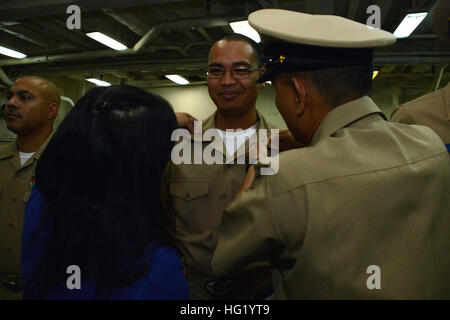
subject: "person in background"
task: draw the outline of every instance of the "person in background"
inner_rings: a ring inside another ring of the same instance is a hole
[[[36,168],[36,183],[26,207],[22,244],[22,275],[25,299],[187,299],[189,291],[178,252],[172,245],[168,236],[160,199],[160,182],[163,171],[167,164],[173,144],[170,139],[172,132],[177,126],[176,116],[168,102],[143,90],[129,86],[95,87],[77,102],[49,143]],[[72,268],[79,271],[78,278],[72,278],[75,288],[69,286]]]
[[[409,102],[405,103],[394,110],[391,116],[391,121],[400,123],[424,125],[434,130],[440,137],[446,145],[448,152],[450,152],[450,81],[446,86],[434,92],[429,93]]]
[[[446,148],[435,132],[425,126],[412,126],[389,122],[369,96],[371,85],[373,48],[394,43],[396,38],[392,34],[337,16],[307,14],[285,10],[265,9],[250,14],[249,22],[261,35],[265,55],[270,59],[259,82],[271,80],[276,92],[276,105],[296,140],[304,143],[306,147],[281,153],[279,159],[279,170],[277,175],[260,175],[259,165],[250,167],[236,199],[227,207],[223,216],[223,226],[212,261],[212,269],[217,276],[226,276],[255,261],[270,259],[276,299],[450,299],[450,196],[450,161]]]
[[[51,82],[46,79],[35,76],[24,76],[15,81],[7,94],[7,103],[1,108],[8,129],[17,135],[16,140],[0,147],[0,299],[20,299],[22,294],[22,285],[20,279],[20,258],[21,238],[24,216],[24,209],[34,183],[34,172],[38,161],[52,134],[54,121],[58,113],[60,102],[60,95],[57,87]]]

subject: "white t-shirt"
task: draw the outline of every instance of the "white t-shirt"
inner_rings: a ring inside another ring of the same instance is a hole
[[[245,143],[247,139],[249,139],[252,135],[256,133],[256,129],[258,125],[258,123],[253,126],[244,130],[239,130],[232,133],[230,132],[228,133],[225,131],[217,129],[223,140],[225,142],[226,152],[231,156],[238,150],[241,145]]]
[[[24,153],[19,151],[19,155],[21,163],[21,165],[22,167],[24,163],[35,154],[35,152],[29,153]]]

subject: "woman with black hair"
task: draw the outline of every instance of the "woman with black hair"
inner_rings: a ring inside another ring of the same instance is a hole
[[[177,127],[176,117],[168,102],[141,89],[129,86],[97,87],[89,91],[74,107],[52,138],[37,165],[34,188],[27,204],[22,240],[22,275],[24,286],[24,299],[188,299],[189,291],[178,252],[170,244],[160,202],[160,182],[163,171],[169,159],[172,147],[171,134]],[[72,288],[71,281],[76,281],[74,271],[81,270],[81,289]]]

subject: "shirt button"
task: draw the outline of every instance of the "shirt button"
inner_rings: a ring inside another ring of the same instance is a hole
[[[15,226],[12,222],[11,224],[10,222],[9,227],[14,228]]]
[[[8,248],[8,250],[11,254],[12,253],[15,251],[11,248]]]
[[[223,199],[227,199],[228,197],[228,196],[225,192],[222,196]]]
[[[186,195],[186,198],[189,199],[190,199],[190,195],[189,191]]]

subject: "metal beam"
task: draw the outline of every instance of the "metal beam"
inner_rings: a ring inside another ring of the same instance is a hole
[[[205,38],[207,42],[211,44],[212,42],[213,44],[213,40],[209,35],[204,28],[200,27],[198,27],[196,28],[197,32],[198,32]]]
[[[353,20],[355,20],[356,15],[360,0],[351,0],[348,7],[347,18]]]
[[[150,26],[145,25],[140,19],[136,17],[136,15],[130,12],[127,12],[123,10],[119,11],[120,10],[106,9],[102,9],[102,13],[103,12],[111,17],[125,26],[133,32],[141,37],[145,35]]]
[[[96,44],[92,43],[94,41],[86,37],[82,37],[76,32],[72,32],[76,30],[68,30],[65,26],[63,27],[55,21],[46,21],[41,20],[33,22],[40,28],[42,32],[46,34],[51,34],[48,36],[57,38],[59,42],[71,44],[74,48],[79,47],[85,50],[90,50],[100,47]]]
[[[431,90],[434,91],[438,90],[445,68],[446,70],[447,65],[441,65],[436,68],[434,76],[433,83],[431,87]]]
[[[0,30],[4,32],[17,37],[21,39],[29,42],[35,45],[43,47],[46,47],[46,45],[41,42],[35,40],[22,34],[9,29],[3,26],[0,26]]]
[[[374,3],[374,4],[379,6],[381,11],[381,27],[383,27],[385,26],[385,22],[393,3],[393,0],[375,0]]]
[[[1,25],[0,28],[2,30],[17,37],[39,46],[49,48],[56,48],[58,44],[57,42],[52,40],[48,37],[42,35],[42,31],[38,32],[33,31],[31,27],[20,24],[10,25],[12,26]]]
[[[312,1],[307,1],[306,4],[307,10],[312,14],[327,14],[331,15],[334,13],[335,1],[333,0],[316,0]]]
[[[7,70],[10,75],[15,77],[26,74],[34,74],[38,73],[43,76],[52,76],[76,74],[82,73],[87,74],[94,72],[97,73],[111,73],[119,71],[130,72],[136,71],[161,75],[169,71],[180,73],[185,71],[189,74],[196,70],[202,74],[207,64],[207,58],[199,59],[195,59],[151,60],[136,60],[135,56],[133,61],[119,61],[99,63],[97,62],[91,62],[84,64],[58,65],[34,65],[13,67],[9,67]]]
[[[18,21],[26,19],[31,19],[53,15],[65,15],[67,7],[72,4],[79,5],[83,11],[97,11],[106,8],[112,9],[130,7],[145,6],[157,4],[186,2],[190,0],[129,0],[125,1],[121,0],[38,0],[13,0],[0,5],[0,21]]]

